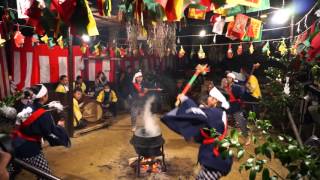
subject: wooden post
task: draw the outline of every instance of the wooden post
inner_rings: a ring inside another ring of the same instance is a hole
[[[297,140],[300,147],[303,148],[304,146],[302,140],[300,136],[296,125],[292,116],[290,109],[287,107],[286,106],[286,110],[288,115],[289,121],[291,125],[293,131],[295,135]]]
[[[66,122],[66,128],[68,133],[70,137],[73,137],[74,132],[73,121],[74,116],[73,113],[73,81],[74,77],[73,68],[74,67],[73,58],[72,41],[73,41],[71,33],[71,29],[69,26],[68,31],[68,71],[69,87],[69,91],[67,96],[68,100],[68,114]]]

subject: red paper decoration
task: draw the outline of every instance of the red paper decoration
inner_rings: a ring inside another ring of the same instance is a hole
[[[19,24],[17,27],[17,30],[14,35],[14,42],[17,48],[18,47],[23,47],[24,41],[25,38],[19,30]]]

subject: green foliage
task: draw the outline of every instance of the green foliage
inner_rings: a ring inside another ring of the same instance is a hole
[[[5,98],[1,101],[0,102],[0,107],[5,106],[13,106],[17,100],[21,98],[22,94],[20,91],[19,93],[13,96],[9,96]]]

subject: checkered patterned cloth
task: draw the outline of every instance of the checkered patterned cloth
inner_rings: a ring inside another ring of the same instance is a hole
[[[221,179],[219,178],[223,176],[222,175],[219,171],[213,170],[209,170],[203,166],[202,167],[196,179],[197,180],[216,180]]]
[[[45,158],[43,153],[41,151],[41,153],[35,156],[28,158],[22,158],[21,160],[32,166],[41,170],[49,174],[51,174],[51,171],[49,167],[48,162]],[[21,171],[21,167],[20,167],[16,165],[11,163],[8,170],[10,174],[10,177],[14,177],[15,176]],[[47,180],[44,178],[38,177],[38,180]]]

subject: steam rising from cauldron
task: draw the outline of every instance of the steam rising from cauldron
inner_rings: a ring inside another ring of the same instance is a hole
[[[144,107],[143,115],[143,119],[145,131],[145,133],[149,135],[150,136],[156,136],[160,134],[160,128],[156,120],[157,120],[157,117],[152,114],[151,109],[152,108],[152,104],[155,100],[155,98],[156,97],[152,96],[148,98]]]

